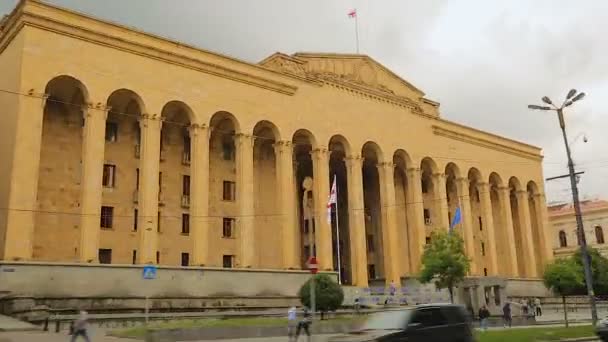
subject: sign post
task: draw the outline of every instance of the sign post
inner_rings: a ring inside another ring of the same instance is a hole
[[[144,266],[142,276],[144,280],[152,280],[156,279],[157,274],[157,270],[156,266],[150,265],[146,265],[148,266]],[[146,294],[145,299],[145,324],[147,327],[149,320],[149,298],[148,294]]]
[[[310,288],[310,302],[311,318],[313,322],[314,320],[316,308],[315,291],[315,275],[317,274],[318,270],[318,264],[317,260],[315,256],[311,256],[308,262],[308,267],[310,271],[311,275]]]

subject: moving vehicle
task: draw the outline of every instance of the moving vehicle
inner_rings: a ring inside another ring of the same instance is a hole
[[[405,309],[387,311],[371,315],[365,324],[359,329],[350,333],[330,339],[331,342],[370,342],[374,341],[383,342],[403,341],[414,342],[474,342],[473,330],[466,310],[463,306],[451,304],[427,304]]]

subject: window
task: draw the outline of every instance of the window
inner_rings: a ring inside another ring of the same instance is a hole
[[[190,219],[190,215],[187,213],[183,213],[182,216],[182,229],[181,233],[187,235],[189,234],[190,230],[189,231]]]
[[[191,195],[190,194],[190,176],[188,175],[183,175],[182,188],[182,195],[187,196]]]
[[[98,254],[98,256],[100,264],[111,264],[112,260],[112,249],[99,249]]]
[[[133,227],[133,231],[137,231],[138,229],[138,209],[134,209],[134,218]]]
[[[158,250],[156,253],[156,263],[159,264],[160,264],[160,253]]]
[[[483,229],[483,225],[482,218],[480,215],[478,218],[479,226],[479,230],[482,231]]]
[[[413,317],[412,322],[416,323],[420,323],[422,327],[431,327],[436,326],[447,325],[448,323],[447,319],[443,313],[441,312],[440,308],[430,308],[426,309],[422,309],[417,311]]]
[[[374,252],[374,236],[368,233],[366,241],[367,243],[367,252]]]
[[[603,230],[601,226],[595,226],[595,232],[596,240],[597,244],[604,244],[604,237]]]
[[[118,124],[113,122],[106,122],[105,133],[105,140],[108,142],[115,142],[117,141],[118,129]]]
[[[103,169],[102,186],[107,187],[113,188],[115,184],[115,177],[116,165],[104,164]]]
[[[481,242],[481,252],[482,256],[485,256],[485,246],[484,242]]]
[[[181,266],[189,266],[189,253],[181,253]]]
[[[480,202],[480,194],[478,189],[475,189],[475,198],[477,202]]]
[[[112,228],[113,220],[113,207],[103,206],[102,205],[101,212],[101,224],[100,224],[102,229],[110,229]]]
[[[224,141],[222,144],[222,151],[223,159],[229,161],[234,159],[234,146],[232,142],[232,140],[228,141]]]
[[[223,184],[223,200],[226,201],[234,201],[235,199],[235,182],[228,181],[224,181]]]
[[[425,225],[431,225],[431,214],[430,209],[424,209],[423,214],[424,212],[424,217]]]
[[[226,268],[232,268],[233,266],[233,262],[234,256],[232,255],[223,255],[223,267]]]
[[[375,265],[371,264],[369,265],[368,266],[368,279],[374,279],[376,278]]]
[[[431,237],[426,237],[426,240],[425,241],[427,245],[431,243]]]
[[[484,268],[484,276],[488,276],[488,272],[487,268]]]
[[[186,133],[183,138],[183,159],[182,159],[184,164],[189,164],[191,160],[191,141],[190,136]]]
[[[160,233],[161,231],[161,213],[159,210],[157,213],[157,232]]]
[[[235,219],[233,218],[223,218],[223,233],[222,237],[225,238],[232,238],[234,233],[234,227]]]
[[[137,250],[132,250],[132,264],[136,264],[137,262]]]
[[[140,189],[139,188],[140,171],[138,167],[136,170],[136,190]]]
[[[428,185],[427,181],[423,178],[422,180],[421,178],[421,187],[422,193],[426,194],[428,191]]]
[[[567,247],[567,238],[566,234],[563,230],[559,232],[559,239],[560,247]]]

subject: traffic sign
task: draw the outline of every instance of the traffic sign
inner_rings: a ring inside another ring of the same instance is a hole
[[[316,274],[318,271],[318,263],[316,257],[312,256],[313,257],[310,257],[307,264],[308,268],[312,274]]]
[[[146,266],[144,266],[143,271],[143,279],[147,279],[149,280],[156,279],[157,274],[157,270],[156,266],[150,265]]]

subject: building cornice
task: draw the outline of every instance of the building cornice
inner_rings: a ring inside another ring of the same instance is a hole
[[[482,131],[469,127],[457,124],[444,120],[440,120],[441,122],[453,126],[458,129],[452,129],[443,125],[433,125],[432,127],[434,135],[442,136],[450,139],[462,141],[471,144],[528,159],[539,162],[541,162],[543,158],[539,148]],[[506,143],[520,145],[523,148],[516,148],[500,142],[500,141],[504,141]],[[480,134],[485,137],[478,137],[468,133]],[[529,151],[534,150],[538,152]]]

